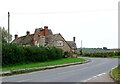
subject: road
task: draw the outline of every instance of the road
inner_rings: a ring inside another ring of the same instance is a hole
[[[114,67],[118,65],[118,59],[108,58],[90,58],[90,60],[93,60],[91,62],[83,64],[70,66],[66,67],[59,68],[48,70],[40,71],[24,74],[16,75],[12,76],[2,77],[2,81],[5,82],[84,82],[84,81],[93,77],[99,74],[106,73],[107,71],[107,73]]]

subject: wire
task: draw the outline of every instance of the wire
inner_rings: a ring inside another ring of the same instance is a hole
[[[13,14],[63,14],[76,13],[86,13],[99,12],[111,11],[115,11],[119,9],[100,9],[98,10],[87,10],[73,11],[65,11],[61,12],[63,11],[59,12],[61,11],[55,12],[37,12],[35,13],[31,12],[27,13],[23,12],[10,12]]]

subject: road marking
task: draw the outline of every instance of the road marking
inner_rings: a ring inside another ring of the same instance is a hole
[[[86,82],[90,80],[103,75],[107,73],[102,73],[100,74],[99,74],[90,78],[86,80],[81,81],[83,82]]]
[[[57,74],[64,74],[76,71],[75,69],[72,70],[59,73]],[[90,67],[84,67],[86,68],[82,68],[78,70],[77,68],[77,71],[83,70],[88,68]]]
[[[29,79],[24,79],[26,80],[15,81],[18,82],[26,82],[27,80],[31,80]]]
[[[111,69],[112,70],[116,68],[118,67],[116,66]]]

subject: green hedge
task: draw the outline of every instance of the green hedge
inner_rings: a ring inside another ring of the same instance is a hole
[[[84,53],[83,56],[96,57],[109,57],[116,56],[120,56],[120,52],[114,52],[116,53],[112,52],[95,52],[93,53]]]
[[[62,49],[57,48],[53,47],[34,47],[36,46],[32,47],[34,46],[30,47],[24,47],[19,45],[13,44],[3,44],[2,47],[2,66],[6,66],[13,65],[22,64],[34,62],[42,62],[47,61],[54,60],[58,59],[63,58],[63,53]]]

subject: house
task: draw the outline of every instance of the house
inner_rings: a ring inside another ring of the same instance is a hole
[[[25,46],[34,46],[34,45],[39,47],[40,46],[52,46],[63,49],[65,51],[69,52],[73,51],[77,49],[75,41],[75,37],[73,37],[73,41],[66,41],[60,33],[56,34],[53,34],[51,30],[52,29],[48,29],[48,26],[44,26],[44,29],[42,28],[35,29],[35,30],[34,34],[30,34],[30,33],[31,32],[27,31],[25,36],[18,37],[17,33],[16,35],[15,33],[15,39],[11,42],[14,43],[19,44]]]

